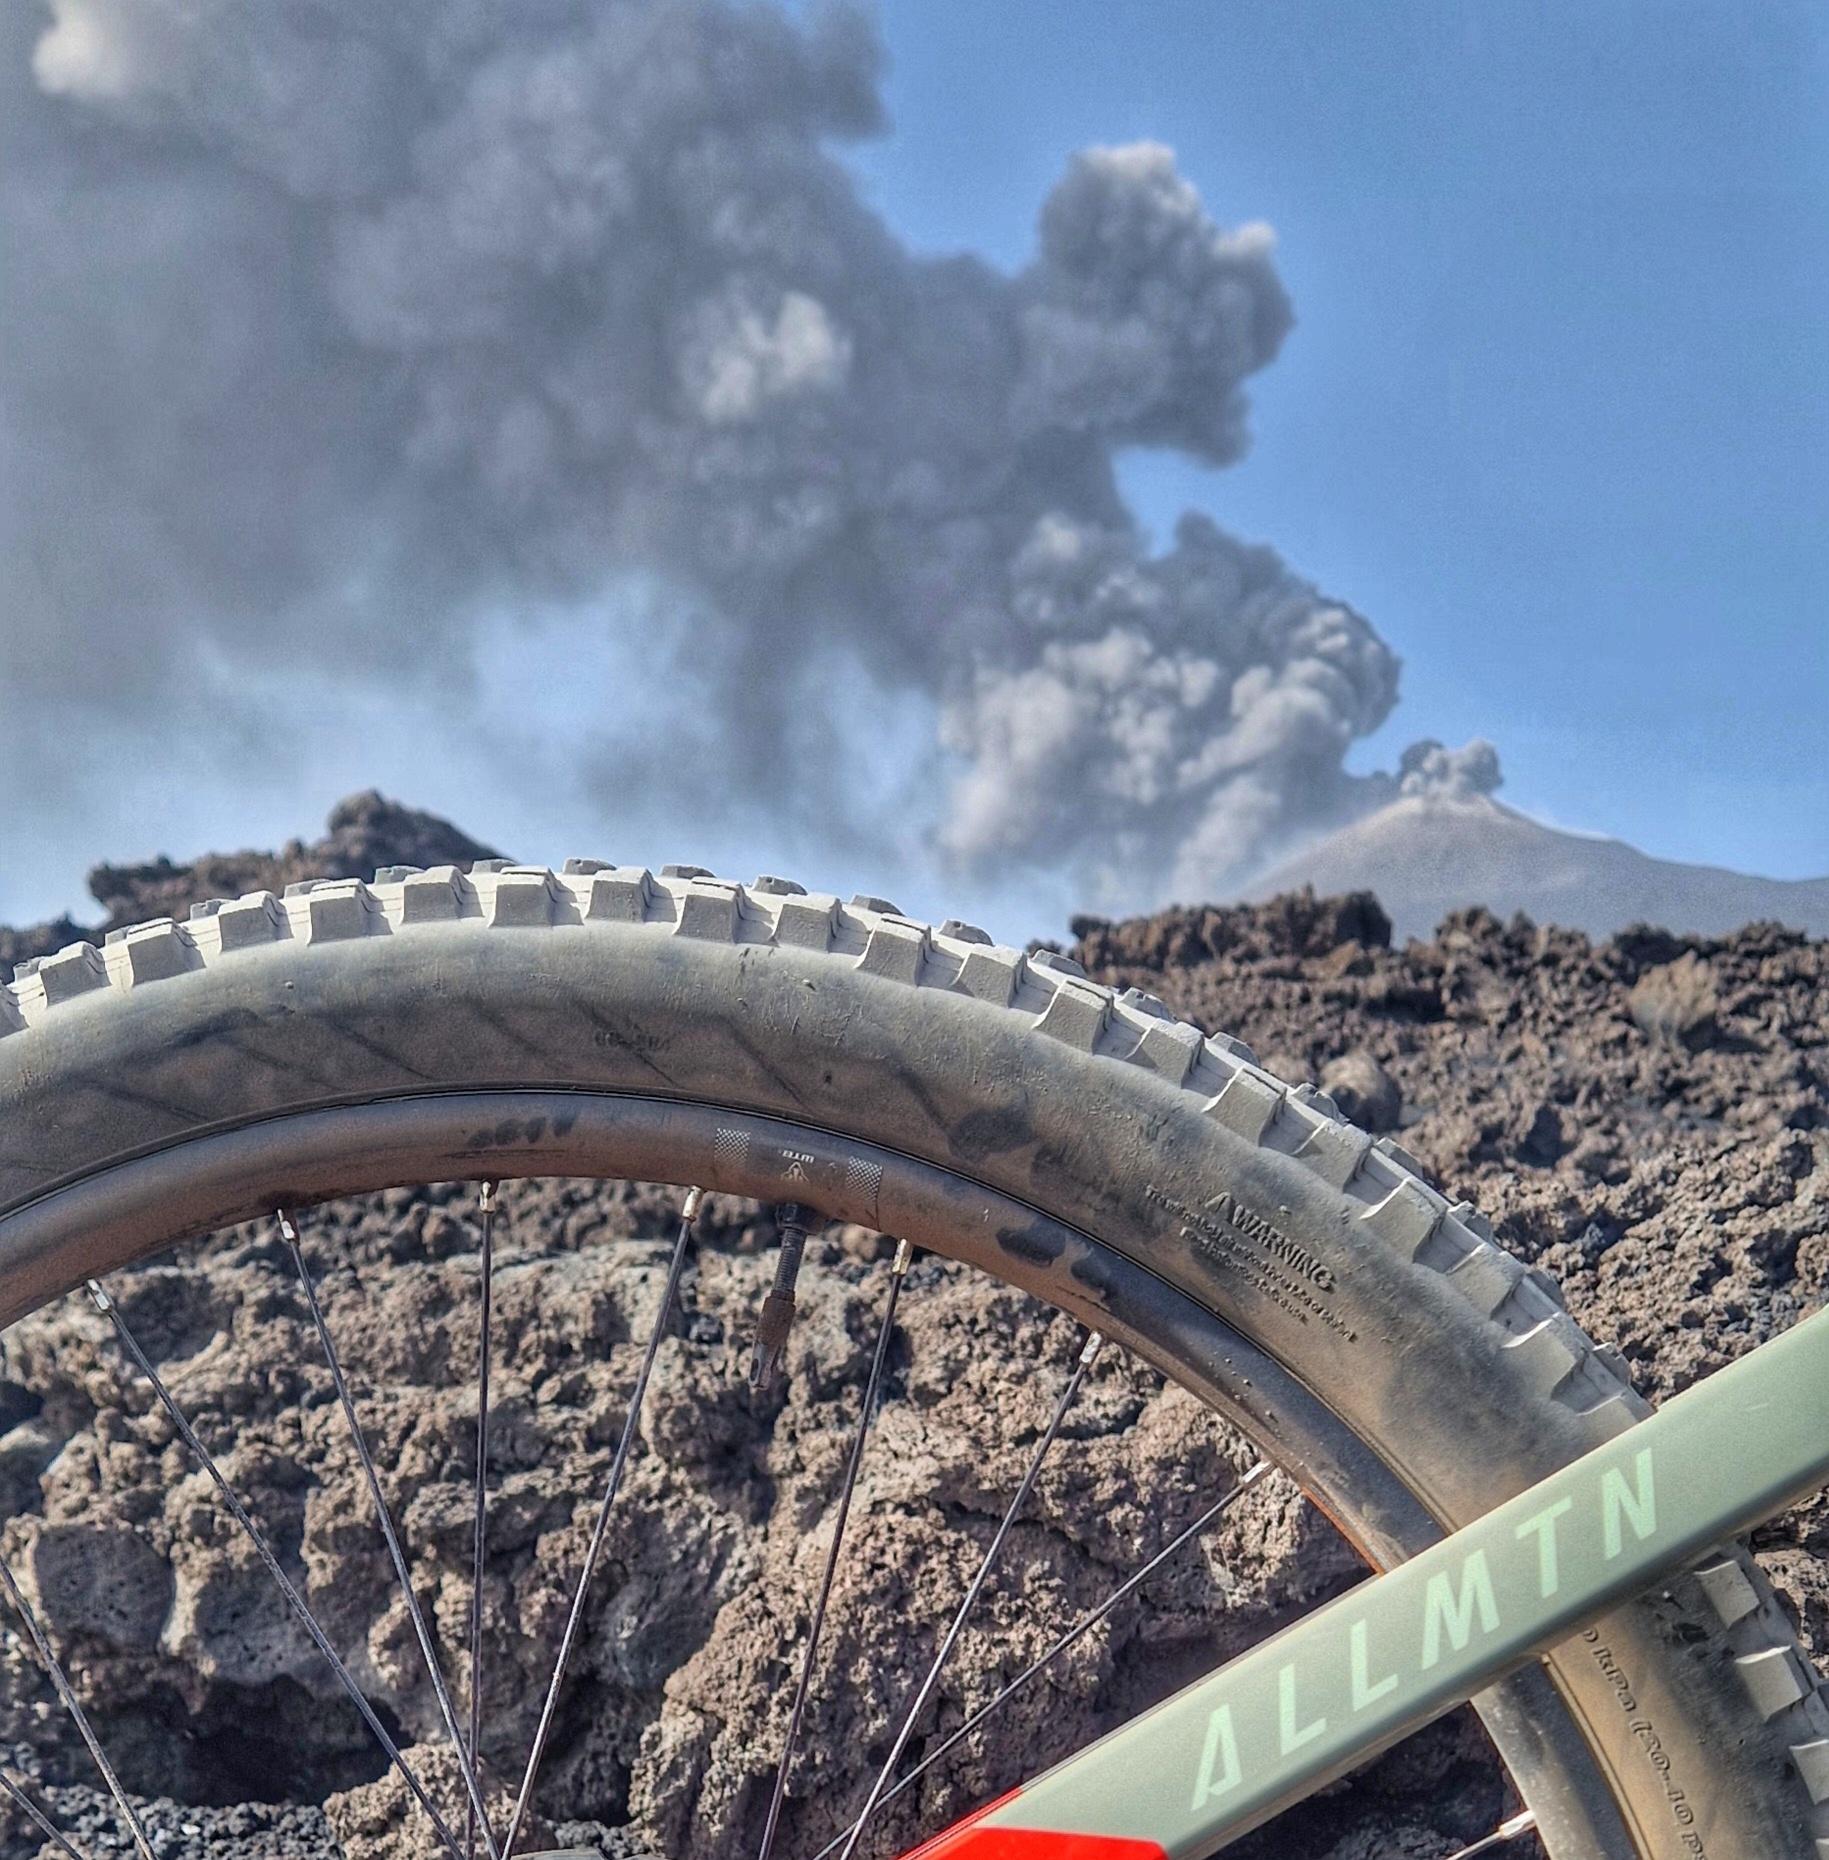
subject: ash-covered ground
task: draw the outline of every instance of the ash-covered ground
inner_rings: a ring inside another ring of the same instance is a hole
[[[1637,931],[1607,943],[1469,912],[1398,951],[1373,900],[1294,897],[1251,908],[1179,910],[1121,924],[1079,921],[1074,952],[1100,980],[1143,985],[1204,1025],[1240,1034],[1285,1078],[1314,1078],[1493,1216],[1508,1245],[1556,1274],[1589,1331],[1621,1346],[1646,1392],[1664,1397],[1796,1319],[1829,1275],[1829,948],[1765,926],[1707,943]],[[834,1228],[811,1245],[785,1383],[758,1399],[743,1381],[750,1334],[772,1266],[772,1230],[756,1208],[714,1203],[659,1362],[547,1771],[541,1841],[692,1860],[754,1846],[888,1273],[878,1237]],[[0,1399],[0,1538],[166,1854],[407,1860],[436,1849],[327,1671],[89,1307],[70,1300],[7,1333]],[[910,1277],[777,1851],[811,1860],[857,1804],[1073,1362],[1076,1327],[1004,1289],[928,1260]],[[664,1274],[674,1206],[654,1188],[547,1182],[505,1188],[498,1257],[485,1762],[498,1792],[517,1770]],[[301,1581],[340,1651],[449,1812],[461,1820],[437,1712],[289,1257],[273,1232],[246,1229],[119,1281],[125,1313]],[[337,1205],[312,1217],[305,1246],[460,1702],[465,1694],[478,1230],[473,1190],[451,1186]],[[1352,1557],[1288,1484],[1270,1478],[1005,1710],[997,1738],[966,1741],[882,1821],[886,1854],[1357,1579]],[[928,1749],[1238,1476],[1250,1447],[1144,1368],[1109,1350],[1099,1361],[924,1724]],[[1466,1715],[1425,1733],[1248,1850],[1259,1860],[1428,1860],[1493,1827],[1509,1798]],[[242,881],[477,855],[461,834],[368,797],[340,809],[327,842],[193,868],[152,866],[98,883],[112,922],[166,912]],[[128,1851],[80,1747],[16,1636],[0,1657],[0,1739],[91,1854]],[[1762,1555],[1819,1657],[1829,1643],[1829,1508],[1815,1505],[1761,1535]],[[17,1818],[0,1822],[0,1853],[39,1852]],[[16,958],[69,931],[13,932]]]

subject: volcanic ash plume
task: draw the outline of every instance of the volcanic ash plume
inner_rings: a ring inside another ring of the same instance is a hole
[[[1448,750],[1438,741],[1428,738],[1411,745],[1402,755],[1398,771],[1400,792],[1405,796],[1433,794],[1455,799],[1468,799],[1493,793],[1502,783],[1497,750],[1488,740],[1475,738],[1458,750]]]
[[[0,673],[43,733],[80,714],[91,731],[251,664],[373,684],[467,663],[480,625],[555,603],[616,614],[604,592],[637,576],[685,615],[707,731],[733,748],[787,719],[818,728],[837,666],[934,709],[939,745],[892,797],[897,819],[923,795],[938,846],[964,862],[1042,862],[1129,893],[1211,891],[1277,847],[1363,803],[1341,757],[1394,703],[1398,662],[1363,618],[1196,514],[1154,553],[1113,481],[1124,448],[1167,448],[1223,465],[1245,446],[1244,381],[1273,358],[1292,321],[1263,226],[1219,227],[1158,145],[1086,150],[1043,204],[1036,255],[1019,273],[911,255],[862,203],[832,147],[880,128],[877,42],[857,15],[694,0],[317,0],[310,8],[219,0],[20,0],[0,20],[0,324],[0,551],[10,596]],[[818,830],[857,826],[854,788],[815,754],[791,758],[769,795]]]

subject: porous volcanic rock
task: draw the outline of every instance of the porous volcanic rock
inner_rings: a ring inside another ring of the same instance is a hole
[[[325,834],[313,843],[292,840],[278,851],[204,856],[186,865],[164,858],[134,866],[97,865],[88,876],[89,889],[106,914],[102,932],[164,916],[183,921],[194,903],[264,889],[280,892],[290,883],[310,877],[367,878],[388,865],[469,865],[479,859],[500,856],[437,815],[408,808],[371,789],[340,801],[328,816]]]
[[[68,916],[24,929],[0,928],[0,970],[52,953],[77,940],[101,941],[109,931],[165,916],[183,922],[194,904],[216,898],[232,898],[260,888],[282,893],[287,884],[313,877],[368,878],[383,866],[455,864],[466,868],[478,859],[501,856],[435,814],[414,810],[370,790],[343,799],[331,810],[324,835],[310,844],[294,838],[279,850],[206,855],[186,864],[163,857],[132,866],[97,865],[88,873],[89,890],[105,914],[100,922],[84,926]]]
[[[1471,909],[1447,917],[1432,940],[1390,948],[1342,930],[1333,950],[1317,949],[1318,928],[1347,903],[1298,897],[1265,904],[1108,923],[1081,919],[1072,952],[1098,981],[1144,987],[1209,1028],[1222,1028],[1315,1081],[1343,1054],[1365,1053],[1387,1072],[1402,1094],[1401,1142],[1445,1190],[1482,1208],[1509,1249],[1560,1279],[1576,1316],[1597,1339],[1619,1344],[1645,1393],[1661,1399],[1763,1340],[1822,1299],[1829,1262],[1829,944],[1773,925],[1752,925],[1724,939],[1685,939],[1642,928],[1597,944],[1581,934]],[[1329,960],[1351,944],[1352,963]]]
[[[767,1793],[889,1269],[862,1235],[834,1229],[811,1242],[784,1379],[758,1396],[743,1376],[755,1316],[773,1270],[771,1224],[746,1204],[713,1204],[655,1369],[542,1786],[543,1836],[586,1839],[604,1851],[706,1860],[750,1845]],[[0,1538],[133,1790],[168,1796],[197,1826],[244,1798],[314,1805],[350,1860],[422,1860],[439,1849],[400,1782],[384,1774],[330,1674],[87,1303],[71,1298],[14,1327],[4,1340],[6,1383],[43,1406],[21,1423],[42,1474]],[[784,1851],[810,1854],[843,1827],[993,1530],[1083,1341],[1076,1325],[1021,1295],[942,1261],[918,1261],[903,1297],[887,1385],[856,1501],[783,1828]],[[548,1181],[504,1186],[497,1258],[484,1763],[492,1802],[518,1773],[666,1269],[674,1200],[653,1188]],[[271,1230],[248,1227],[116,1280],[120,1309],[303,1587],[334,1643],[454,1825],[463,1812],[431,1685],[380,1544],[355,1453],[288,1254]],[[305,1232],[306,1257],[458,1696],[466,1693],[478,1230],[472,1189],[450,1184],[319,1209]],[[1237,1478],[1251,1449],[1191,1398],[1115,1348],[1099,1358],[941,1688],[931,1722],[951,1728]],[[893,1849],[1358,1579],[1350,1551],[1285,1480],[1256,1483],[1201,1546],[1170,1563],[1008,1708],[988,1750],[973,1742],[882,1819]],[[63,1802],[81,1798],[84,1760],[15,1646],[5,1651],[0,1741]],[[1447,1726],[1392,1770],[1396,1818],[1451,1771],[1472,1779],[1464,1819],[1499,1799],[1464,1727]]]
[[[1399,1128],[1402,1112],[1402,1092],[1388,1071],[1374,1056],[1356,1049],[1330,1060],[1321,1070],[1320,1085],[1334,1101],[1341,1114],[1364,1129],[1379,1134]]]

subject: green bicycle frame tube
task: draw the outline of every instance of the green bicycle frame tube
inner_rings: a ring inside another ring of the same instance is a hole
[[[1094,1853],[1103,1842],[1135,1842],[1179,1860],[1212,1853],[1678,1568],[1829,1480],[1829,1312],[1820,1313],[1669,1402],[1660,1411],[1429,1550],[1345,1595],[1036,1779],[959,1829],[957,1853],[998,1850],[997,1829],[1094,1837],[1071,1851]]]

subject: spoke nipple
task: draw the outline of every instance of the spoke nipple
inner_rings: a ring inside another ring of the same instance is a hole
[[[113,1302],[110,1296],[98,1281],[92,1278],[86,1281],[86,1289],[96,1308],[104,1314],[111,1313],[113,1309]]]
[[[910,1268],[913,1261],[914,1249],[912,1243],[903,1237],[898,1240],[892,1263],[892,1272],[898,1277],[904,1275]]]
[[[498,1183],[492,1179],[484,1179],[479,1183],[478,1198],[479,1211],[485,1214],[492,1212],[496,1205]]]
[[[280,1233],[288,1245],[296,1247],[300,1241],[299,1231],[288,1211],[280,1207],[276,1212],[276,1218]]]
[[[1104,1337],[1096,1330],[1089,1333],[1080,1354],[1079,1361],[1081,1366],[1089,1366],[1102,1348]]]
[[[785,1357],[787,1344],[797,1306],[792,1295],[772,1290],[765,1299],[758,1322],[749,1370],[749,1384],[755,1390],[766,1389],[775,1381]]]
[[[704,1202],[704,1191],[695,1185],[688,1190],[682,1208],[682,1219],[690,1225],[697,1217]]]
[[[1527,1809],[1503,1823],[1498,1831],[1507,1838],[1514,1838],[1536,1827],[1536,1818],[1533,1811]]]

